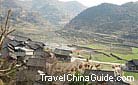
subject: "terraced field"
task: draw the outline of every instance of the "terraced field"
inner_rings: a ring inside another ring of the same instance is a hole
[[[119,49],[116,49],[116,51],[114,51],[110,48],[114,48],[114,46],[110,46],[99,44],[90,44],[92,45],[87,45],[87,47],[94,49],[98,50],[97,51],[105,53],[109,55],[112,53],[117,56],[123,59],[128,60],[134,59],[138,59],[138,48],[130,47],[115,47]],[[113,57],[109,57],[105,55],[101,54],[92,54],[91,57],[92,55],[92,60],[104,62],[119,63],[125,64],[127,62],[123,60],[119,60]],[[135,80],[138,80],[138,73],[132,72],[128,72],[124,71],[124,76],[134,76]],[[103,67],[106,68],[110,68],[111,70],[110,66],[111,67],[110,65],[107,65]],[[85,55],[87,54],[83,55],[87,58],[91,55]]]
[[[97,53],[99,54],[91,54],[92,58],[92,60],[100,61],[103,62],[107,62],[120,63],[124,63],[127,61],[123,61],[125,60],[138,59],[138,48],[130,47],[126,47],[124,46],[120,47],[122,46],[118,47],[120,46],[116,47],[118,46],[113,46],[98,44],[91,44],[93,45],[89,45],[85,46],[88,47],[96,50],[96,51],[104,53],[108,55],[111,55],[111,53],[117,56],[122,59],[124,59],[122,60],[120,60],[116,58],[111,56],[111,57],[101,54]],[[89,55],[90,57],[90,54],[86,55],[87,54],[83,55],[88,58]]]

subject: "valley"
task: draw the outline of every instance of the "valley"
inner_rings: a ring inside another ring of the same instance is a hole
[[[52,85],[56,83],[55,85],[62,85],[61,82],[41,82],[40,79],[39,73],[47,73],[47,75],[61,75],[69,73],[73,74],[77,74],[77,71],[84,75],[86,70],[95,71],[112,71],[118,76],[122,75],[127,76],[134,76],[135,79],[138,80],[138,18],[138,2],[129,2],[121,5],[117,5],[108,3],[103,3],[99,5],[92,7],[85,7],[80,3],[76,1],[63,2],[56,0],[9,0],[0,0],[0,10],[1,40],[3,35],[5,38],[1,45],[2,49],[0,62],[1,64],[0,69],[5,69],[9,65],[12,70],[5,71],[1,70],[3,79],[0,78],[1,81],[7,82],[6,78],[13,79],[18,81],[18,84],[23,83],[23,85],[29,82],[29,85],[33,85],[34,82],[39,85],[41,85],[40,83],[44,83],[43,85]],[[10,23],[4,22],[7,15],[9,9],[12,11],[11,16],[9,19]],[[2,34],[6,32],[11,28],[16,29],[9,36]],[[73,82],[68,82],[64,85],[83,85],[81,84],[68,84]],[[122,81],[123,83],[129,83],[133,85],[137,84],[134,82],[127,82]],[[15,79],[15,75],[9,75],[11,71],[14,74],[18,74]],[[24,82],[19,78],[23,76]],[[39,76],[39,78],[36,81],[35,78]],[[83,82],[76,82],[79,83],[85,83]],[[15,71],[16,67],[18,71]],[[88,83],[84,85],[89,85]],[[30,72],[30,75],[27,74]],[[3,30],[5,27],[5,31]],[[129,84],[122,84],[127,85]],[[22,74],[22,76],[19,75]]]

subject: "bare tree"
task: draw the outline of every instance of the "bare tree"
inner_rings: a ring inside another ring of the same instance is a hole
[[[10,82],[12,80],[13,76],[10,75],[15,71],[17,67],[16,66],[16,62],[12,62],[12,63],[7,61],[6,59],[0,59],[0,85],[3,85],[3,81],[5,83],[4,81],[6,81]],[[9,19],[11,14],[11,10],[8,10],[8,13],[3,23],[1,23],[0,28],[0,52],[2,50],[2,46],[5,39],[5,37],[6,39],[8,35],[15,31],[15,29],[12,29],[9,23]],[[5,66],[6,65],[8,66]]]
[[[14,31],[16,30],[14,29],[13,29],[10,27],[9,20],[11,14],[11,10],[8,10],[8,15],[7,15],[3,24],[1,24],[0,29],[0,52],[2,49],[2,45],[5,38]]]

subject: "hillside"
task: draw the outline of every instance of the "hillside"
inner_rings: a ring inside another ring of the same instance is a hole
[[[68,23],[65,27],[66,29],[77,30],[85,32],[91,32],[105,34],[111,35],[115,35],[121,38],[134,39],[138,39],[137,37],[138,35],[138,2],[131,2],[121,5],[116,5],[112,4],[104,3],[100,5],[93,7],[87,9],[82,12]]]
[[[30,0],[32,1],[28,0],[2,0],[1,3],[1,9],[3,10],[2,13],[5,13],[7,9],[12,9],[13,11],[13,15],[15,20],[18,19],[22,21],[24,21],[28,23],[34,24],[42,26],[46,22],[47,24],[45,25],[44,26],[48,25],[50,24],[54,26],[53,28],[55,27],[59,27],[64,26],[67,22],[74,17],[84,9],[87,7],[85,7],[79,3],[77,2],[61,2],[57,0]],[[75,7],[77,8],[74,8]]]
[[[33,26],[38,26],[40,28],[44,28],[45,26],[45,29],[52,28],[54,27],[48,20],[44,19],[42,15],[39,14],[39,12],[33,11],[30,10],[31,7],[30,6],[31,2],[30,4],[30,0],[26,5],[25,2],[20,1],[16,0],[3,0],[1,4],[1,10],[0,15],[1,13],[0,17],[1,15],[1,19],[0,21],[2,21],[7,14],[7,12],[10,8],[12,11],[10,22],[11,20],[12,24],[13,25],[16,27],[16,25],[17,25],[21,27],[23,27],[28,26],[25,28],[31,28]],[[43,27],[40,27],[41,26]]]
[[[1,0],[0,3],[0,24],[2,24],[5,16],[7,15],[7,11],[10,9],[12,10],[12,14],[10,20],[11,24],[10,22],[11,27],[12,27],[17,30],[16,31],[15,34],[31,37],[32,39],[40,41],[39,40],[46,42],[47,42],[47,39],[50,42],[54,41],[54,42],[58,41],[63,41],[65,40],[56,33],[55,34],[55,30],[59,30],[60,29],[74,17],[78,14],[83,10],[86,8],[86,7],[81,4],[77,2],[63,2],[56,0]]]

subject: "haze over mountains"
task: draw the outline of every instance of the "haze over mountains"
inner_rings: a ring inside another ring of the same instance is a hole
[[[119,5],[104,3],[100,5],[93,7],[89,8],[82,12],[80,14],[70,21],[70,23],[65,26],[66,29],[79,30],[77,31],[89,32],[100,33],[104,34],[115,35],[120,37],[121,35],[121,38],[138,39],[138,2],[131,2],[121,5]]]
[[[18,18],[18,20],[33,24],[36,24],[41,26],[46,25],[44,26],[49,25],[56,27],[60,27],[66,24],[71,19],[79,13],[86,8],[86,7],[81,4],[77,2],[61,2],[57,0],[2,0],[1,7],[3,12],[2,13],[8,9],[12,9],[13,11],[13,16],[15,17],[13,17],[16,21]]]
[[[56,0],[2,0],[2,3],[0,3],[1,7],[0,14],[1,14],[0,19],[2,20],[4,16],[5,16],[8,9],[12,9],[12,15],[11,20],[16,26],[19,33],[21,32],[32,37],[34,37],[35,34],[38,40],[40,36],[44,37],[46,36],[50,38],[55,37],[57,41],[58,40],[64,41],[62,40],[66,39],[73,42],[75,42],[71,39],[80,39],[77,41],[80,41],[84,39],[90,40],[97,38],[97,34],[103,37],[103,35],[113,36],[118,38],[130,40],[134,40],[138,41],[138,2],[131,2],[121,5],[119,5],[104,3],[100,5],[86,9],[86,7],[79,3],[75,1],[67,2],[63,2]],[[54,31],[52,33],[48,32],[46,32],[46,30],[50,30]],[[60,30],[58,30],[62,28],[64,29]],[[39,29],[42,28],[44,29]]]
[[[13,33],[15,34],[29,37],[36,41],[51,42],[57,42],[64,41],[64,39],[58,35],[55,31],[60,29],[74,17],[86,8],[86,7],[81,4],[77,2],[61,2],[57,0],[1,0],[0,3],[0,24],[2,24],[5,16],[7,15],[7,11],[10,9],[12,10],[12,14],[10,20],[11,23],[10,24],[12,28],[16,29],[17,30]]]

